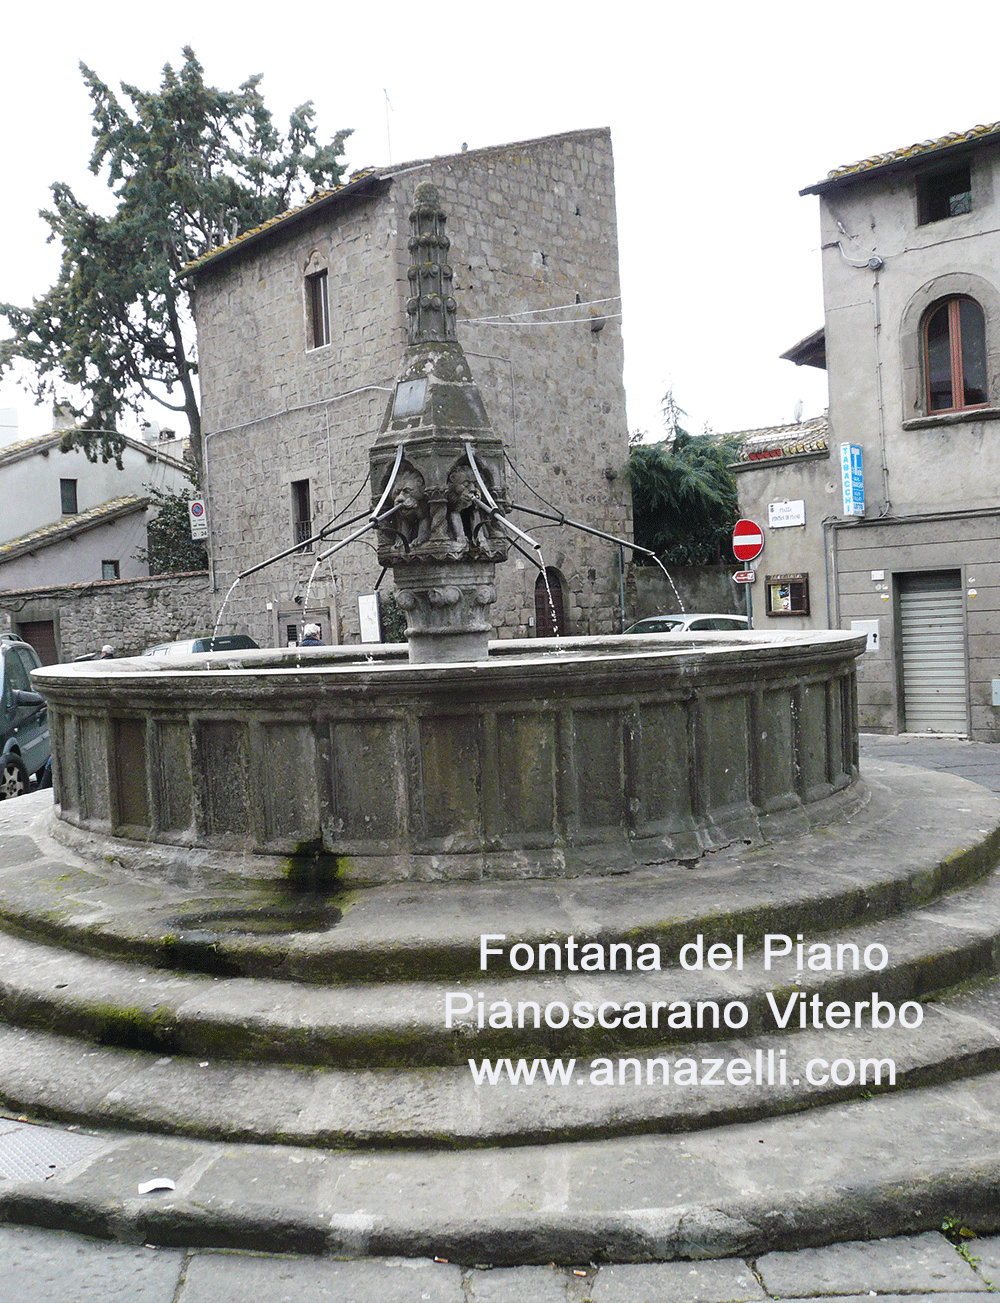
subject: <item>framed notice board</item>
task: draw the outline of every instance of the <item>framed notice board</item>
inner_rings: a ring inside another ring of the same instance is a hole
[[[788,616],[809,615],[809,580],[807,572],[791,574],[769,575],[765,577],[766,609],[768,616]]]

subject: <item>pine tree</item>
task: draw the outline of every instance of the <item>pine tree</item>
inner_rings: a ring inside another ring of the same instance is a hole
[[[88,209],[64,182],[52,185],[53,205],[41,213],[63,250],[57,283],[28,308],[0,305],[13,336],[0,343],[0,376],[22,359],[34,370],[31,388],[38,401],[55,398],[69,406],[79,425],[64,437],[64,447],[82,446],[90,458],[120,461],[121,440],[116,427],[127,412],[139,413],[151,400],[187,417],[195,462],[200,465],[201,433],[189,292],[181,276],[185,265],[304,200],[311,190],[336,186],[345,168],[338,160],[349,132],[341,131],[325,146],[318,143],[309,101],[293,111],[286,134],[275,127],[254,75],[233,92],[208,86],[192,48],[184,47],[184,64],[177,70],[166,64],[158,92],[122,83],[123,102],[90,68],[80,65],[92,102],[94,147],[89,166],[94,175],[104,174],[116,200],[110,217]]]
[[[633,525],[635,542],[654,551],[665,564],[684,565],[711,563],[720,564],[731,559],[729,548],[734,524],[738,518],[738,498],[735,478],[729,467],[735,456],[735,444],[713,435],[692,436],[679,425],[683,413],[669,390],[662,405],[668,438],[656,443],[641,443],[642,434],[631,436],[628,469],[633,498]]]

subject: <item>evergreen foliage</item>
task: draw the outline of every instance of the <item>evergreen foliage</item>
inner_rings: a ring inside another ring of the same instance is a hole
[[[679,425],[679,418],[683,413],[669,392],[662,405],[668,428],[668,438],[650,445],[631,438],[628,472],[633,498],[633,526],[635,543],[653,550],[664,563],[677,565],[720,564],[732,561],[730,546],[733,527],[739,516],[736,478],[728,468],[735,455],[735,442],[712,435],[692,436]]]
[[[147,491],[159,513],[147,524],[147,547],[138,549],[136,554],[138,559],[147,565],[150,575],[186,572],[206,569],[209,563],[205,541],[192,539],[190,529],[189,503],[196,493],[180,493],[147,487]]]
[[[383,589],[379,594],[380,614],[382,637],[382,641],[388,643],[406,642],[407,616],[399,604],[394,591],[386,593]]]
[[[63,248],[57,283],[28,308],[0,305],[13,337],[0,342],[0,376],[22,359],[34,370],[31,388],[37,399],[77,397],[69,406],[79,425],[64,436],[63,447],[82,446],[92,460],[120,460],[121,441],[115,430],[125,412],[138,413],[150,400],[185,415],[190,428],[193,456],[200,465],[200,418],[188,287],[179,279],[185,265],[304,200],[311,190],[336,185],[345,169],[339,161],[348,131],[341,131],[327,144],[318,144],[311,101],[293,110],[286,134],[276,129],[259,89],[260,75],[252,76],[233,92],[205,85],[202,66],[186,46],[181,68],[165,66],[158,92],[122,83],[123,102],[88,66],[80,65],[92,102],[94,147],[89,166],[94,175],[105,174],[116,204],[110,217],[88,209],[64,182],[52,185],[53,206],[41,214]]]

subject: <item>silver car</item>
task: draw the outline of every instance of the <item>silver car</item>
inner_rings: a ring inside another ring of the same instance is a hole
[[[748,621],[745,616],[726,614],[702,614],[695,614],[651,617],[640,620],[625,630],[625,634],[681,633],[711,631],[712,632],[746,630]]]
[[[259,645],[247,635],[230,635],[209,636],[153,645],[142,652],[142,656],[180,656],[212,651],[227,651],[249,649],[256,649]]]

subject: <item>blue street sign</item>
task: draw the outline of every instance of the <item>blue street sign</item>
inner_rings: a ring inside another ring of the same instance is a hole
[[[863,467],[862,466],[862,448],[858,445],[845,443],[840,445],[843,500],[843,511],[845,515],[863,516],[865,512]]]

